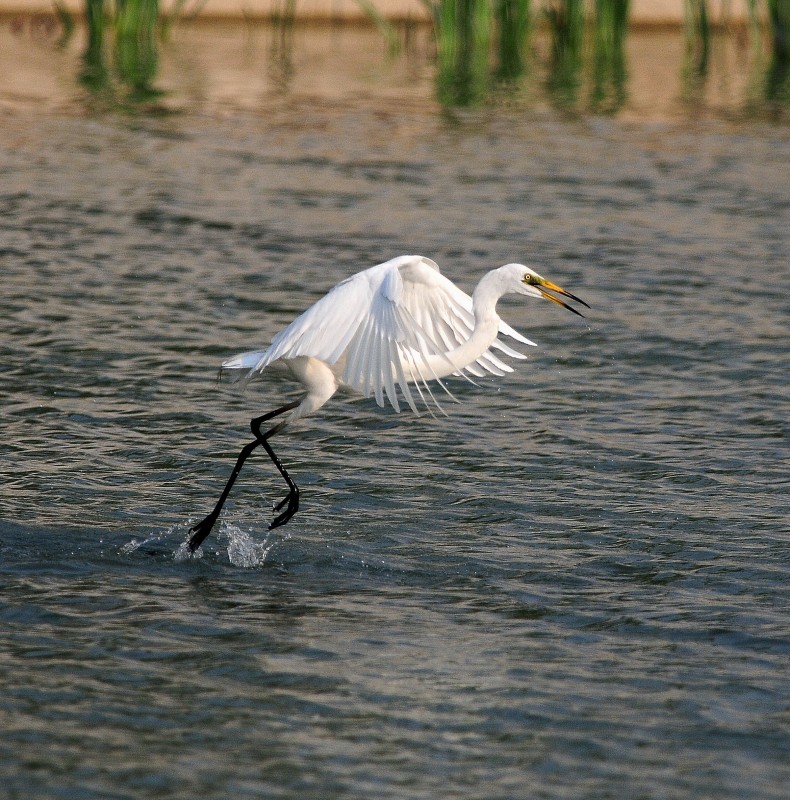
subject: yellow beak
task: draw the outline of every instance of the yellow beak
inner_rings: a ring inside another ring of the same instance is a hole
[[[578,315],[583,317],[584,315],[568,304],[549,292],[554,292],[558,294],[569,298],[581,304],[587,308],[591,308],[586,302],[557,285],[545,279],[535,279],[532,285],[540,291],[541,295],[547,299],[565,308]]]

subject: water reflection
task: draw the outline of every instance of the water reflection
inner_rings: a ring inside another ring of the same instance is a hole
[[[161,93],[154,86],[159,66],[159,39],[160,21],[158,0],[116,0],[111,14],[104,0],[85,0],[85,15],[87,31],[87,42],[83,56],[83,65],[79,78],[94,98],[110,106],[137,105],[155,100]]]
[[[590,105],[593,110],[604,111],[617,111],[624,105],[626,98],[626,65],[625,48],[628,20],[628,0],[596,0],[596,12],[594,24],[593,61],[591,69],[592,75],[592,89],[590,99]]]
[[[531,38],[529,0],[502,0],[498,4],[485,0],[443,0],[438,7],[436,18],[439,99],[446,106],[479,105],[496,99],[524,95],[525,79],[539,71],[540,65],[530,64],[528,55]],[[593,111],[618,111],[625,101],[626,60],[625,49],[628,15],[628,0],[596,0],[592,25],[587,24],[584,0],[554,0],[542,12],[538,21],[542,29],[547,27],[550,44],[546,75],[543,83],[547,96],[554,105],[567,110],[581,110],[587,105]],[[587,81],[591,86],[588,103],[581,97],[581,89]],[[585,44],[592,39],[590,64],[585,64]]]
[[[790,104],[790,4],[785,0],[769,0],[768,4],[770,28],[772,42],[770,62],[766,73],[765,90],[765,97],[770,103]]]
[[[88,42],[83,56],[84,66],[80,78],[81,82],[90,90],[95,93],[104,92],[110,81],[109,74],[105,61],[104,52],[104,5],[103,0],[86,0],[86,19]]]
[[[296,0],[280,0],[279,4],[275,4],[275,11],[272,23],[271,47],[268,73],[276,91],[280,93],[287,93],[295,72],[293,53],[294,49],[294,37],[296,6]]]
[[[529,0],[501,0],[500,4],[485,0],[442,0],[436,10],[438,99],[446,106],[479,105],[501,99],[535,95],[533,90],[538,83],[546,100],[559,109],[575,112],[615,113],[626,107],[628,96],[629,0],[552,0],[531,21]],[[713,25],[706,0],[686,0],[683,31],[684,49],[676,70],[681,82],[681,97],[687,106],[704,107],[717,89],[711,89],[709,79],[714,63],[726,83],[745,70],[759,75],[741,101],[741,110],[748,114],[762,113],[766,109],[777,115],[790,103],[790,6],[782,0],[766,0],[762,17],[761,3],[750,3],[749,36],[724,16]],[[541,44],[547,39],[548,43],[541,54]],[[732,48],[739,50],[733,59]]]
[[[655,94],[670,113],[712,111],[782,118],[790,102],[789,41],[790,21],[779,3],[762,23],[756,16],[749,27],[713,28],[704,0],[689,0],[684,34],[628,30],[629,0],[596,0],[592,6],[580,0],[554,0],[538,12],[530,0],[443,0],[435,6],[432,25],[387,26],[384,35],[372,29],[309,29],[296,23],[296,0],[279,0],[272,25],[179,22],[170,33],[170,20],[157,17],[158,0],[121,0],[109,14],[107,0],[86,0],[84,28],[62,11],[59,22],[50,16],[53,72],[60,55],[79,50],[78,82],[88,93],[89,104],[101,108],[150,111],[190,107],[211,97],[212,85],[233,91],[248,106],[268,96],[302,94],[337,96],[351,79],[361,83],[354,91],[378,92],[374,79],[362,87],[363,78],[387,76],[385,91],[418,92],[424,100],[436,99],[446,108],[519,103],[524,107],[549,104],[565,112],[617,114],[624,110],[655,114]],[[42,27],[15,20],[9,28],[24,58],[23,40],[40,43]],[[13,56],[8,56],[5,83],[14,82]],[[352,58],[341,52],[352,38],[365,45],[351,44]],[[400,40],[399,52],[393,53],[393,40]]]
[[[487,98],[490,88],[490,68],[489,61],[492,31],[491,4],[486,0],[442,0],[436,13],[437,57],[437,87],[439,100],[442,104],[452,106],[465,106],[478,104]]]
[[[116,72],[122,85],[128,88],[132,101],[146,101],[156,97],[158,93],[152,84],[158,69],[157,27],[158,21],[158,0],[116,0],[115,37],[115,50],[114,55]]]
[[[530,9],[528,0],[501,0],[496,9],[498,26],[497,49],[497,64],[495,70],[495,77],[500,84],[507,85],[517,81],[525,74],[528,55],[528,40],[530,20]]]
[[[552,100],[559,106],[569,108],[575,107],[578,101],[578,93],[581,83],[582,49],[584,22],[582,0],[563,0],[547,7],[546,13],[551,33],[551,51],[546,88]]]

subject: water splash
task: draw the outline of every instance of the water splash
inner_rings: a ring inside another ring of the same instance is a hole
[[[268,535],[263,542],[257,541],[250,533],[231,523],[223,523],[216,539],[219,545],[215,551],[216,555],[221,556],[223,540],[227,540],[227,554],[229,562],[236,567],[250,568],[261,566],[274,545],[275,541]],[[174,552],[164,545],[173,538],[182,538],[184,525],[177,525],[142,539],[133,539],[120,548],[120,554],[131,555],[152,545],[159,545],[172,554],[173,560],[178,563],[202,559],[207,551],[204,546],[193,553],[189,548],[187,539],[182,540]]]
[[[230,563],[238,567],[251,568],[261,566],[274,545],[273,537],[267,536],[263,542],[258,542],[247,532],[238,527],[231,524],[225,526],[229,541],[227,553]]]
[[[184,541],[179,546],[173,555],[174,561],[177,563],[181,563],[193,559],[198,560],[203,557],[203,550],[199,549],[195,552],[191,551],[188,544],[188,541]]]
[[[131,555],[143,548],[161,544],[177,533],[179,526],[172,526],[169,528],[139,540],[134,538],[120,548],[119,553],[123,555]]]

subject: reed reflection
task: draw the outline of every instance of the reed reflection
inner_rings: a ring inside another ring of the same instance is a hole
[[[786,0],[767,0],[768,11],[769,29],[771,40],[771,56],[766,73],[765,84],[765,98],[770,103],[780,105],[790,105],[790,2]]]
[[[618,111],[626,102],[626,85],[627,75],[625,49],[628,21],[628,0],[596,0],[593,36],[592,87],[590,98],[590,108],[597,111]]]
[[[581,83],[582,53],[584,26],[583,0],[556,0],[546,8],[545,15],[548,22],[551,42],[546,89],[549,96],[555,105],[568,109],[575,108],[578,102]]]
[[[110,106],[133,106],[155,100],[162,93],[153,86],[158,72],[160,18],[158,0],[116,0],[111,9],[104,0],[86,0],[85,11],[87,30],[87,43],[82,59],[83,64],[79,79],[95,98]]]
[[[630,0],[549,0],[541,6],[531,0],[429,0],[434,38],[420,57],[434,64],[436,94],[443,107],[468,107],[536,97],[571,113],[617,113],[627,103],[629,67],[627,57]],[[694,109],[704,106],[710,93],[709,74],[721,70],[719,54],[735,40],[748,43],[748,53],[729,69],[743,69],[744,62],[755,72],[749,96],[743,98],[743,114],[763,114],[766,108],[780,115],[790,103],[790,4],[785,0],[753,0],[746,37],[723,18],[712,20],[707,0],[685,0],[684,47],[678,70],[681,86],[678,98]],[[161,52],[169,25],[184,12],[184,0],[167,16],[162,15],[158,0],[84,0],[87,37],[79,80],[104,106],[155,109],[162,93],[156,86]],[[279,95],[291,91],[297,63],[299,0],[277,0],[270,25],[268,78]],[[358,0],[388,43],[388,58],[400,47],[413,53],[413,26],[399,27],[383,18],[372,0]],[[65,40],[74,28],[67,14],[59,9]]]

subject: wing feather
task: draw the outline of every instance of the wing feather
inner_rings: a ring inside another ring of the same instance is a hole
[[[410,379],[422,402],[429,407],[428,398],[440,409],[428,382],[436,380],[449,397],[455,399],[430,365],[431,359],[440,358],[469,339],[474,326],[472,299],[441,274],[435,262],[419,256],[402,256],[361,272],[341,282],[274,337],[268,350],[241,354],[225,362],[223,369],[248,369],[250,378],[276,361],[306,356],[319,359],[336,368],[341,381],[366,396],[373,395],[380,406],[385,404],[385,397],[396,411],[400,410],[398,391],[411,409],[416,412],[417,406],[410,384]],[[459,374],[481,377],[486,373],[501,375],[513,370],[493,353],[493,348],[511,358],[526,358],[498,338],[486,352]],[[529,345],[534,344],[504,323],[500,324],[500,334]]]
[[[435,341],[441,341],[448,350],[460,345],[470,337],[474,326],[474,316],[472,308],[472,298],[439,273],[437,266],[432,282],[434,289],[427,297],[423,291],[408,293],[403,300],[420,326],[431,334]],[[497,339],[487,351],[475,362],[479,368],[497,376],[512,370],[493,355],[490,349],[494,348],[513,358],[525,360],[526,356]],[[500,333],[508,336],[524,344],[535,346],[535,343],[520,334],[504,322],[500,323]],[[466,370],[478,377],[482,377],[485,373],[469,365]]]

